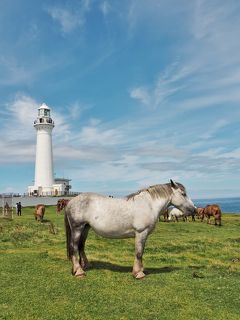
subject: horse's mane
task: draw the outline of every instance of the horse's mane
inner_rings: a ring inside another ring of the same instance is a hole
[[[171,194],[172,192],[170,183],[165,183],[167,184],[161,184],[150,186],[146,188],[140,190],[134,193],[127,195],[126,198],[127,201],[132,199],[133,201],[135,197],[136,196],[144,192],[145,192],[149,193],[152,199],[161,198],[168,198]],[[185,187],[180,183],[177,183],[175,182],[181,190],[185,191]]]

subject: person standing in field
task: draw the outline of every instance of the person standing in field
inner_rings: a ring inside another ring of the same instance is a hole
[[[17,215],[20,216],[21,216],[21,211],[22,207],[21,202],[18,202],[17,205]]]

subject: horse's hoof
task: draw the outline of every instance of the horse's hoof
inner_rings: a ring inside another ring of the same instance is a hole
[[[142,271],[139,272],[135,274],[135,278],[139,280],[139,279],[143,279],[145,276],[144,272]]]
[[[82,278],[82,277],[86,276],[86,274],[83,270],[79,270],[79,269],[75,271],[72,270],[72,275],[76,277]]]
[[[74,274],[74,276],[78,278],[82,278],[86,276],[86,273],[82,271],[77,270]]]
[[[86,273],[85,272],[80,274],[75,274],[75,277],[78,278],[82,278],[86,277]]]

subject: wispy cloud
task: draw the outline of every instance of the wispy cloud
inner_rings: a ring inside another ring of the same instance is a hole
[[[196,65],[186,65],[180,66],[178,60],[169,66],[159,74],[158,78],[154,85],[150,86],[142,86],[133,88],[130,92],[130,97],[138,100],[145,105],[149,107],[156,108],[167,101],[173,96],[179,92],[184,90],[186,86],[187,86],[185,82],[189,78],[193,76],[197,70],[198,66]]]
[[[80,118],[84,111],[92,109],[91,108],[91,106],[89,106],[78,101],[75,101],[75,102],[68,106],[67,107],[69,117],[73,119],[71,120],[76,120]]]
[[[186,20],[189,27],[188,31],[188,36],[182,44],[178,44],[179,57],[162,70],[156,71],[157,75],[157,81],[134,87],[130,92],[131,97],[137,99],[145,105],[155,107],[166,105],[169,107],[169,101],[178,111],[191,110],[218,106],[220,104],[229,103],[232,105],[240,102],[240,99],[238,87],[240,82],[239,71],[236,67],[240,62],[238,53],[240,49],[240,45],[237,39],[240,25],[237,13],[240,7],[236,1],[225,2],[221,1],[212,1],[198,0],[192,3],[192,11],[184,11]],[[140,10],[137,3],[133,1],[131,9],[136,7]],[[144,19],[143,14],[137,15],[138,19]],[[132,16],[136,15],[135,10],[132,10]],[[165,5],[165,10],[167,6],[164,2],[160,5]],[[194,11],[194,15],[190,14]]]
[[[151,100],[152,100],[148,89],[145,87],[137,87],[130,90],[130,96],[131,98],[139,100],[142,103],[147,106],[150,106],[151,104]]]
[[[72,6],[64,6],[58,5],[54,6],[50,6],[46,9],[52,19],[59,23],[63,34],[67,34],[79,28],[82,28],[85,23],[86,19],[86,15],[89,10],[90,10],[91,5],[91,1],[89,0],[82,0],[80,3],[78,2],[73,1],[71,5]]]
[[[110,1],[103,1],[100,5],[100,9],[104,16],[106,17],[109,13],[111,10],[111,6],[109,2]]]
[[[11,55],[7,57],[1,54],[0,59],[0,73],[1,71],[0,85],[7,85],[5,86],[17,85],[23,83],[29,83],[32,79],[32,72],[29,71],[25,66],[20,63],[12,56]]]

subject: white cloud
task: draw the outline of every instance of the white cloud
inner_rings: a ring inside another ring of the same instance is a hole
[[[61,8],[55,7],[51,7],[53,8],[49,8],[48,11],[51,17],[58,22],[61,26],[62,32],[65,33],[69,33],[73,31],[75,29],[83,25],[85,23],[84,22],[80,16],[75,14],[74,12],[70,12],[69,10]]]
[[[91,6],[91,1],[89,0],[84,0],[79,3],[72,2],[70,6],[59,6],[61,5],[51,6],[46,9],[46,10],[53,20],[57,21],[60,24],[62,33],[66,34],[70,33],[79,28],[82,28],[85,23],[86,19],[86,15],[89,10],[90,10]]]
[[[137,86],[130,92],[130,96],[140,101],[142,104],[156,108],[160,106],[164,108],[174,109],[179,113],[183,111],[214,107],[225,104],[229,107],[237,106],[240,102],[239,88],[240,79],[238,66],[240,62],[240,58],[238,53],[240,49],[240,44],[237,40],[240,25],[237,12],[239,8],[238,4],[234,1],[225,2],[221,1],[206,1],[200,0],[192,3],[188,11],[183,4],[182,9],[185,16],[185,23],[190,27],[185,32],[182,43],[173,49],[180,55],[163,70],[156,71],[157,80],[154,83]],[[130,7],[130,13],[132,24],[137,25],[147,17],[150,9],[146,3],[141,10],[139,2],[133,1]],[[167,16],[170,14],[168,4],[164,1],[160,3],[157,11],[157,2],[151,0],[152,6],[156,11],[155,15],[161,15],[160,11],[160,7]],[[176,12],[180,13],[181,9],[175,1],[176,7]],[[179,21],[179,15],[175,16]]]
[[[86,145],[113,145],[118,144],[121,140],[122,136],[122,132],[119,131],[118,128],[103,128],[96,126],[86,126],[81,129],[80,135],[79,133],[78,138],[78,139],[81,144]]]
[[[214,123],[212,125],[209,129],[204,130],[204,133],[199,137],[202,139],[209,139],[213,137],[217,132],[229,124],[229,123],[230,122],[225,119],[222,119],[218,120]]]
[[[6,109],[8,110],[15,121],[25,126],[31,124],[36,116],[36,111],[39,106],[39,105],[35,100],[28,96],[24,94],[17,94],[13,101],[12,102],[7,104],[7,108]]]
[[[149,107],[156,108],[180,91],[184,90],[185,86],[184,82],[190,77],[194,75],[198,68],[198,65],[190,64],[181,66],[177,60],[169,66],[159,74],[157,81],[151,86],[142,86],[134,88],[130,92],[130,97],[136,99],[140,100],[140,102]]]
[[[75,101],[75,102],[68,106],[67,109],[69,113],[69,117],[73,118],[72,119],[72,120],[76,120],[80,118],[83,112],[90,109],[91,107],[87,105],[85,105],[79,102],[80,101]]]
[[[147,106],[151,105],[151,99],[147,88],[143,87],[139,87],[132,89],[130,92],[130,97],[134,99],[140,100],[140,102]]]

